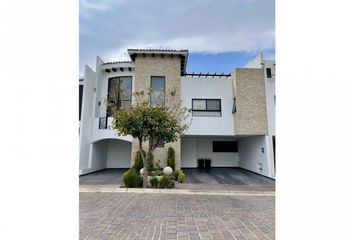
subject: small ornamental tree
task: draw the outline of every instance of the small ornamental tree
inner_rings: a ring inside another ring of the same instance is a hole
[[[109,99],[112,95],[108,96],[107,106],[112,114],[113,120],[112,127],[118,131],[122,135],[129,135],[138,140],[139,151],[143,160],[144,171],[143,180],[143,186],[145,189],[147,185],[148,163],[148,157],[160,143],[164,143],[175,142],[185,133],[189,126],[187,122],[188,118],[188,112],[187,108],[181,106],[180,100],[176,98],[175,91],[171,91],[169,96],[164,96],[164,104],[149,105],[149,100],[151,96],[151,89],[146,94],[144,91],[132,93],[134,97],[133,104],[129,107],[119,107],[120,105]],[[148,149],[143,149],[143,142],[149,141]],[[143,154],[144,151],[147,154]]]
[[[168,148],[167,164],[169,166],[173,169],[174,172],[175,169],[175,152],[173,148],[171,147]]]

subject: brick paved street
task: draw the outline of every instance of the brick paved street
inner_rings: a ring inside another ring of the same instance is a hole
[[[151,193],[95,193],[81,192],[80,197],[80,239],[172,239],[235,239],[239,240],[246,239],[275,239],[275,198],[271,196],[238,196],[216,195],[194,195]]]

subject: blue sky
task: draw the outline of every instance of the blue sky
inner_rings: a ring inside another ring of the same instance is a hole
[[[201,72],[206,73],[208,72],[213,73],[215,72],[220,73],[224,72],[225,73],[230,73],[233,69],[239,67],[243,67],[250,60],[255,58],[257,54],[256,52],[227,52],[223,53],[212,54],[204,53],[190,53],[188,58],[187,71],[188,73],[197,72]],[[269,59],[274,59],[274,48],[269,51],[263,51],[264,58]]]
[[[130,60],[125,49],[130,48],[148,48],[189,49],[189,58],[187,68],[188,72],[229,72],[234,68],[243,66],[259,52],[263,52],[265,57],[269,59],[274,59],[275,39],[275,0],[172,0],[168,1],[162,0],[80,0],[80,12],[79,19],[80,29],[79,36],[80,60],[79,72],[82,77],[85,64],[95,69],[96,56],[100,56],[105,61]]]

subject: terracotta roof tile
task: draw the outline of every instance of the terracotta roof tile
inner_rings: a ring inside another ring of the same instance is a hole
[[[171,49],[128,49],[128,51],[153,51],[168,52],[179,52],[183,51],[184,52],[188,52],[188,50],[186,49],[181,50]]]
[[[132,61],[116,61],[112,62],[106,62],[101,65],[104,65],[110,64],[123,63],[132,63]]]

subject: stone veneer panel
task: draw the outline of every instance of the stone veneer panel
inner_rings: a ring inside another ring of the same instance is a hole
[[[180,72],[180,58],[177,56],[173,56],[173,57],[166,55],[162,57],[156,54],[154,58],[150,55],[146,55],[144,58],[142,55],[138,55],[135,60],[135,68],[134,72],[135,76],[133,86],[133,91],[147,91],[150,86],[151,76],[165,76],[165,94],[168,95],[167,93],[173,89],[177,90],[176,91],[176,100],[180,101],[180,83],[181,79]],[[153,153],[155,161],[160,160],[163,165],[166,165],[168,147],[172,146],[175,151],[176,161],[176,169],[180,169],[180,158],[181,154],[180,143],[180,139],[177,142],[165,144],[165,148],[156,148]],[[136,152],[139,148],[137,139],[133,139],[132,146],[132,164],[133,164]],[[144,142],[143,147],[147,149],[148,142]]]
[[[235,134],[239,135],[242,134],[249,135],[262,134],[267,134],[267,121],[266,98],[265,84],[264,75],[264,71],[262,68],[258,69],[246,68],[240,69],[235,69],[232,75],[233,81],[233,87],[234,95],[236,98],[236,113],[234,113],[234,124]]]

